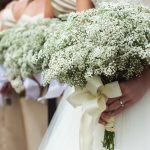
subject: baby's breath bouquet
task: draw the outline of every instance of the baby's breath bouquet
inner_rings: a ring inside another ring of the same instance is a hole
[[[46,20],[45,19],[33,24],[28,24],[24,26],[18,27],[4,31],[4,32],[0,33],[0,52],[1,54],[0,59],[0,63],[4,65],[7,69],[7,73],[8,77],[11,82],[12,85],[18,93],[24,90],[23,83],[23,78],[30,77],[34,74],[38,73],[42,71],[42,68],[44,68],[48,65],[48,61],[51,53],[56,50],[54,49],[56,37],[57,39],[60,28],[62,31],[62,25],[60,20],[58,19]],[[44,52],[46,51],[47,53]]]
[[[150,64],[150,9],[140,6],[135,6],[127,4],[114,4],[109,3],[102,5],[99,8],[79,13],[74,13],[70,14],[62,33],[61,37],[59,37],[57,44],[59,50],[52,54],[49,62],[48,69],[43,70],[43,77],[45,84],[49,83],[53,79],[59,79],[59,81],[67,83],[71,85],[76,86],[85,87],[88,78],[91,78],[95,76],[100,76],[104,83],[108,83],[116,80],[119,81],[128,80],[137,76],[139,76],[145,67]],[[105,138],[103,144],[108,150],[113,150],[114,148],[113,140],[114,136],[114,133],[106,131]]]
[[[66,21],[61,21],[57,19],[47,20],[41,21],[35,24],[29,25],[8,30],[0,34],[0,53],[2,54],[0,57],[0,63],[3,63],[7,69],[9,78],[12,82],[13,87],[19,92],[19,91],[23,90],[22,79],[26,77],[31,76],[36,73],[42,72],[43,78],[45,85],[49,84],[51,80],[58,79],[60,82],[67,83],[76,87],[84,87],[87,83],[87,79],[96,76],[100,76],[104,84],[114,81],[121,81],[130,79],[140,75],[146,66],[150,64],[150,9],[142,6],[135,6],[128,4],[119,4],[105,3],[97,8],[79,13],[71,13]],[[113,141],[114,133],[106,132],[105,136],[104,145],[108,150],[112,150],[114,148]]]
[[[53,79],[58,79],[62,82],[66,82],[71,85],[84,87],[86,83],[86,79],[89,77],[92,77],[96,75],[103,77],[106,83],[115,80],[127,80],[134,77],[139,75],[143,71],[144,67],[150,63],[150,9],[139,6],[134,7],[131,5],[112,4],[108,4],[96,9],[92,9],[81,13],[74,13],[70,14],[62,33],[61,37],[56,41],[59,51],[57,51],[51,55],[51,59],[49,59],[49,68],[43,71],[43,77],[45,84],[49,83]]]

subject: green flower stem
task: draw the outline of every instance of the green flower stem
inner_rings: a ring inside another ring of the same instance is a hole
[[[102,143],[104,148],[106,148],[106,150],[114,150],[114,144],[115,132],[112,132],[105,130],[104,137],[104,139]]]

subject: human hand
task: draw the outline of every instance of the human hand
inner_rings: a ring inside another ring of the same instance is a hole
[[[138,77],[134,79],[132,79],[128,81],[120,83],[120,87],[122,92],[122,96],[117,98],[111,99],[110,98],[107,102],[107,108],[102,114],[100,118],[99,122],[105,125],[106,124],[108,119],[117,115],[125,110],[130,107],[141,99],[144,95],[149,87],[144,83],[146,82],[144,78],[144,76],[140,77]]]

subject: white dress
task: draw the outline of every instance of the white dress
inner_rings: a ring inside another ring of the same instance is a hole
[[[142,99],[142,100],[130,108],[128,110],[117,116],[116,121],[116,131],[115,146],[115,150],[150,150],[150,143],[149,145],[150,137],[150,90],[149,90]],[[79,107],[74,109],[66,99],[66,97],[67,97],[73,93],[73,88],[69,88],[65,91],[64,95],[51,123],[39,148],[39,150],[81,150],[79,144],[79,134],[80,122],[82,114],[82,109]],[[96,147],[95,147],[90,150],[105,150],[102,146],[100,140],[99,141],[99,145],[95,143]],[[99,129],[99,133],[97,134],[101,137],[98,138],[101,139],[102,141],[104,129],[100,124]],[[143,2],[140,0],[140,2],[147,6],[149,5],[150,7],[150,1],[148,0],[143,0]],[[136,0],[131,0],[130,1],[134,2],[138,3],[137,2]],[[125,1],[129,1],[129,0],[123,0]]]

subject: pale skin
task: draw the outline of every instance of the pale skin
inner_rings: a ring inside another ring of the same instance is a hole
[[[128,108],[132,106],[139,101],[140,101],[150,87],[150,66],[148,66],[143,72],[141,76],[127,81],[123,82],[120,83],[120,87],[122,92],[122,96],[114,99],[109,99],[107,103],[107,107],[106,111],[103,112],[100,118],[100,123],[105,124],[107,123],[107,119],[108,119],[117,115],[124,111]],[[121,99],[122,103],[123,101],[124,107],[121,106],[120,101]]]
[[[13,6],[12,10],[15,18],[17,20],[19,20],[24,11],[27,6],[31,1],[32,0],[22,0],[20,1],[16,1]]]
[[[19,1],[13,1],[6,6],[6,8],[2,11],[1,12],[2,15],[3,11],[5,11],[5,9],[13,9],[12,10],[13,14],[15,19],[18,20],[19,20],[23,12],[27,6],[32,0],[23,0]]]
[[[1,18],[1,16],[5,10],[6,9],[10,9],[10,5],[12,10],[15,20],[16,18],[17,22],[23,14],[25,14],[29,16],[33,16],[37,15],[41,13],[44,13],[44,18],[52,18],[54,17],[54,13],[50,0],[20,0],[18,1],[14,1],[8,4],[6,8],[2,11],[1,10],[0,16]]]
[[[23,14],[25,14],[29,16],[34,16],[41,13],[44,13],[44,18],[52,18],[54,17],[54,13],[50,0],[35,0],[31,2],[30,3],[25,10]]]
[[[76,10],[79,12],[84,10],[88,10],[89,9],[94,8],[94,6],[91,0],[76,0]]]
[[[99,120],[99,122],[105,125],[106,124],[108,119],[115,116],[119,114],[127,109],[132,106],[139,101],[140,101],[150,87],[150,66],[148,66],[143,72],[141,76],[124,82],[119,82],[122,93],[122,95],[123,96],[112,99],[108,99],[107,104],[107,108],[102,114]],[[91,0],[77,0],[77,11],[81,11],[86,10],[92,8],[93,8],[93,4],[92,4]],[[124,106],[124,107],[121,106],[120,101],[122,101]]]
[[[18,21],[22,15],[24,11],[27,6],[32,0],[20,0],[18,1],[13,1],[7,5],[5,9],[3,9],[0,13],[0,20],[2,18],[3,14],[7,9],[11,9],[14,17],[16,21],[17,20]],[[2,23],[0,26],[0,31],[4,30]]]

